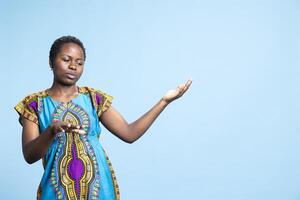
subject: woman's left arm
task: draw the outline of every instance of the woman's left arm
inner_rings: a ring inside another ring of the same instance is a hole
[[[166,106],[174,100],[182,96],[188,89],[192,82],[193,81],[189,80],[184,84],[182,84],[177,87],[177,89],[171,90],[166,93],[161,100],[160,100],[147,112],[135,121],[129,124],[124,118],[116,109],[111,106],[100,116],[100,120],[103,125],[112,133],[118,137],[122,140],[128,143],[132,143],[141,137],[147,130],[159,115],[165,108]]]

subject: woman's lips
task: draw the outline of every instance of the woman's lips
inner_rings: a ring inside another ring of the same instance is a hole
[[[76,79],[76,75],[68,73],[65,75],[70,79]]]

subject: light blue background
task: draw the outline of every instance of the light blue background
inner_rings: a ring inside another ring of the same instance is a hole
[[[236,0],[222,1],[171,0],[79,1],[70,0],[36,1],[6,1],[2,0],[0,4],[0,13],[1,97],[1,182],[0,187],[1,199],[33,199],[43,171],[41,161],[29,166],[23,159],[21,148],[21,127],[18,122],[13,106],[28,94],[50,87],[52,80],[52,74],[48,65],[48,52],[53,41],[60,36],[70,34],[79,37],[87,48],[87,58],[84,74],[79,83],[101,89],[115,97],[113,104],[129,122],[134,121],[159,100],[165,92],[192,77],[194,81],[189,91],[180,99],[169,106],[141,139],[131,145],[124,143],[105,130],[101,139],[115,169],[121,192],[121,200],[163,200],[167,199],[240,200],[300,200],[300,145],[299,118],[300,32],[300,2],[296,0],[250,0],[240,1]]]

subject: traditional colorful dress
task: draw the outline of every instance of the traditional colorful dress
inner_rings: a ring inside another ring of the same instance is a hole
[[[38,189],[37,199],[46,200],[58,199],[81,200],[89,199],[114,200],[119,200],[119,191],[114,172],[111,164],[99,140],[101,129],[99,122],[99,118],[104,111],[111,105],[112,97],[104,92],[88,87],[78,87],[79,95],[67,103],[55,101],[48,93],[47,90],[35,93],[26,97],[19,103],[15,106],[15,110],[23,117],[35,123],[39,126],[41,135],[54,120],[65,121],[69,122],[75,125],[85,125],[86,135],[81,135],[74,133],[58,133],[52,143],[49,147],[46,154],[43,159],[44,173]]]

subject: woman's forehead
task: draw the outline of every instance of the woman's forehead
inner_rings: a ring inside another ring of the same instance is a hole
[[[61,48],[59,52],[61,54],[67,54],[76,55],[82,57],[83,57],[84,54],[82,48],[78,45],[74,43],[67,43],[65,44],[64,44]]]

